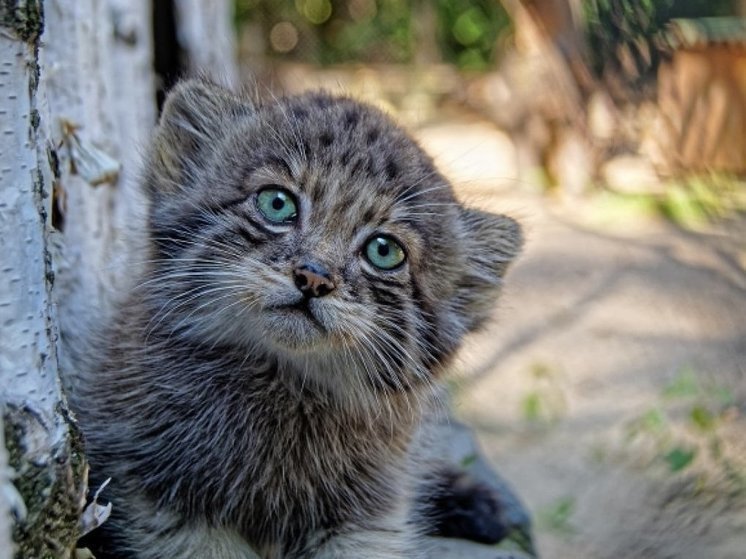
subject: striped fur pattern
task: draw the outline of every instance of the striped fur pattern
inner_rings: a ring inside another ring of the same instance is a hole
[[[480,326],[490,314],[506,268],[520,249],[519,226],[509,218],[462,207],[455,199],[451,187],[415,142],[383,113],[353,100],[317,93],[265,101],[230,92],[204,81],[186,81],[170,94],[154,139],[144,181],[148,202],[147,260],[142,276],[98,332],[74,382],[71,397],[86,438],[89,459],[95,479],[113,478],[106,495],[114,503],[113,516],[100,531],[107,541],[100,557],[168,558],[417,558],[423,553],[414,503],[419,484],[429,476],[432,460],[427,454],[429,427],[438,408],[439,382],[446,365],[466,333]],[[291,275],[295,266],[308,261],[322,264],[336,287],[328,296],[311,298],[304,313],[292,307],[303,298]],[[268,185],[279,185],[297,199],[297,219],[292,225],[271,223],[257,210],[257,193]],[[405,263],[392,270],[378,269],[363,257],[366,239],[383,234],[396,239],[405,250]]]

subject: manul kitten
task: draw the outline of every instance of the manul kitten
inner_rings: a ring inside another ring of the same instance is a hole
[[[427,556],[423,536],[449,511],[439,510],[433,492],[467,486],[428,452],[444,373],[464,336],[490,317],[506,269],[521,247],[520,227],[510,218],[463,207],[429,158],[407,134],[380,111],[351,99],[316,93],[264,101],[236,94],[204,81],[186,81],[169,95],[149,153],[142,187],[148,203],[147,238],[142,275],[94,335],[72,385],[71,400],[82,428],[94,480],[112,479],[104,494],[113,502],[113,515],[96,534],[97,557],[234,559],[243,558],[409,559]]]

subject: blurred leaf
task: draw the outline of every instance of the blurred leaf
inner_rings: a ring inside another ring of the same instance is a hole
[[[642,435],[651,436],[661,444],[664,442],[665,437],[668,432],[668,419],[663,410],[659,408],[653,408],[628,423],[626,429],[626,435],[628,442]]]
[[[737,177],[728,174],[711,172],[704,174],[696,174],[680,178],[677,182],[669,184],[663,198],[658,201],[659,211],[670,220],[684,227],[695,227],[704,223],[708,220],[726,215],[730,212],[739,211],[742,205],[739,200],[739,192],[743,192],[743,184]]]
[[[481,38],[485,31],[486,17],[477,7],[472,7],[460,15],[454,23],[452,30],[454,36],[458,42],[465,46],[471,46]]]
[[[665,198],[660,203],[661,212],[670,220],[682,226],[697,226],[707,221],[707,214],[703,206],[695,196],[680,185],[672,185],[666,192]]]
[[[654,408],[642,415],[639,420],[640,427],[644,430],[650,432],[659,432],[663,430],[667,423],[666,417],[662,410],[658,408]]]
[[[537,513],[537,518],[539,525],[545,529],[556,532],[566,534],[571,534],[576,532],[571,523],[571,518],[575,510],[575,499],[569,496],[565,496],[558,499]]]
[[[716,419],[710,411],[701,405],[695,405],[690,412],[690,418],[693,424],[702,431],[712,431],[716,423]]]
[[[526,421],[534,423],[539,421],[542,416],[542,406],[540,393],[533,391],[527,394],[523,399],[521,403],[522,415]]]
[[[651,82],[661,58],[661,53],[656,44],[665,25],[674,18],[697,18],[720,15],[734,15],[735,7],[733,0],[584,0],[579,3],[588,45],[588,58],[592,69],[598,77],[613,76],[614,89],[625,82],[629,87],[626,93],[633,94],[645,91],[645,84]]]
[[[295,0],[296,10],[306,18],[311,24],[319,25],[325,22],[331,17],[333,10],[330,0]]]
[[[438,25],[438,42],[444,61],[455,63],[462,69],[473,71],[485,71],[493,65],[497,43],[511,32],[511,21],[501,2],[493,0],[436,0],[435,7]]]
[[[476,462],[478,458],[477,454],[473,453],[462,458],[461,462],[461,466],[464,468],[468,468]]]
[[[696,449],[692,448],[676,447],[664,456],[664,459],[672,472],[678,472],[688,467],[694,459],[696,455]]]
[[[531,557],[536,557],[536,552],[530,528],[525,528],[520,526],[512,529],[505,538],[495,546],[496,549],[508,551],[518,551],[527,554]]]
[[[630,221],[641,216],[657,216],[660,212],[657,202],[652,196],[644,194],[630,194],[605,191],[593,198],[593,212],[591,217],[594,223],[602,226],[609,225],[628,225]]]
[[[694,371],[690,368],[684,368],[676,376],[663,390],[663,396],[667,398],[683,398],[695,396],[699,393],[699,386]]]

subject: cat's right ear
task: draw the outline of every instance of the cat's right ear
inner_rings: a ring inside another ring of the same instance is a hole
[[[251,114],[253,108],[246,101],[224,88],[202,79],[191,79],[177,84],[169,93],[165,101],[153,142],[151,155],[152,163],[151,168],[157,173],[160,184],[152,186],[162,189],[182,183],[181,177],[189,170],[190,164],[197,163],[203,150],[214,148],[226,129],[226,125],[238,118]]]
[[[502,280],[510,264],[520,252],[523,242],[523,237],[520,225],[509,217],[478,210],[463,208],[461,212],[461,222],[464,229],[463,250],[466,257],[462,275],[458,283],[453,304],[467,332],[476,330],[490,318],[496,299],[502,286]]]

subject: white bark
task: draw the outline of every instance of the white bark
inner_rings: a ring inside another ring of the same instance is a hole
[[[135,180],[140,153],[152,128],[155,113],[151,57],[150,1],[49,0],[44,3],[28,1],[0,5],[0,287],[0,403],[6,436],[0,448],[0,557],[68,557],[74,548],[85,485],[83,459],[66,413],[58,372],[58,322],[54,299],[73,324],[86,318],[82,309],[105,306],[118,283],[116,255],[124,255],[123,231],[137,229]],[[64,235],[58,239],[65,257],[61,273],[55,277],[51,229],[52,184],[65,201]],[[45,32],[39,38],[43,18]]]
[[[0,154],[0,201],[1,219],[0,250],[2,254],[0,316],[3,332],[0,338],[0,378],[4,380],[2,391],[5,401],[22,402],[32,393],[40,400],[53,397],[57,388],[54,320],[51,302],[50,264],[45,240],[51,208],[51,198],[48,185],[45,145],[32,121],[38,109],[36,91],[29,91],[36,65],[36,59],[33,46],[3,32],[0,36],[0,58],[3,62],[0,72],[0,89],[2,93],[2,150]]]
[[[118,142],[116,152],[122,165],[118,187],[117,203],[114,208],[118,239],[124,239],[126,231],[140,228],[143,215],[138,183],[144,153],[148,146],[151,133],[156,120],[155,91],[155,80],[153,71],[152,9],[151,0],[108,0],[114,24],[115,38],[111,47],[111,65],[107,69],[106,82],[111,85],[113,111]],[[130,256],[125,249],[118,254]]]
[[[190,73],[203,73],[219,83],[234,87],[239,85],[239,76],[236,58],[237,45],[233,25],[233,0],[216,0],[209,2],[198,0],[175,0],[174,4],[176,12],[178,40],[188,59]]]
[[[0,540],[7,538],[9,526],[13,530],[19,556],[67,556],[76,535],[75,513],[81,503],[76,483],[80,477],[66,418],[60,411],[61,393],[58,375],[56,314],[52,302],[53,271],[48,240],[52,195],[45,129],[39,118],[38,61],[36,49],[42,16],[40,4],[25,2],[20,6],[3,6],[0,33],[0,132],[2,140],[0,156],[0,251],[3,260],[0,269],[0,400],[6,436],[3,447],[8,449],[9,468],[2,467],[2,519]],[[12,546],[2,545],[0,556],[11,556],[14,551]],[[14,483],[8,484],[8,473]]]
[[[60,298],[64,318],[73,317],[73,322],[86,321],[89,313],[107,307],[113,295],[128,280],[122,266],[127,256],[126,232],[139,229],[141,216],[134,208],[140,199],[136,191],[138,164],[154,122],[155,115],[151,53],[150,3],[146,1],[50,0],[48,4],[42,63],[43,81],[49,101],[48,113],[55,143],[65,147],[59,151],[59,186],[65,197],[63,294]]]

